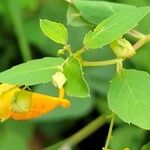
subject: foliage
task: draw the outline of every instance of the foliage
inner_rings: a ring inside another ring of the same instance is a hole
[[[85,138],[91,134],[104,123],[113,120],[116,114],[122,121],[116,119],[117,128],[114,131],[114,139],[111,140],[113,121],[111,123],[105,145],[102,150],[113,149],[122,150],[126,148],[133,149],[140,149],[144,143],[149,141],[145,138],[146,130],[150,130],[150,119],[149,115],[150,105],[150,97],[149,93],[150,81],[150,72],[149,59],[150,55],[148,42],[150,41],[149,26],[147,21],[150,15],[150,9],[146,0],[140,1],[140,7],[136,7],[136,1],[131,5],[117,2],[95,1],[67,0],[67,2],[61,0],[51,1],[32,1],[27,0],[23,2],[16,0],[13,2],[9,0],[0,3],[0,18],[4,21],[0,25],[1,29],[0,40],[0,49],[5,52],[0,55],[1,61],[0,60],[1,67],[0,80],[1,83],[8,83],[20,86],[31,86],[32,90],[41,93],[48,95],[56,95],[56,89],[51,81],[53,76],[56,72],[60,72],[68,79],[64,85],[66,96],[73,105],[67,109],[58,108],[44,116],[26,122],[21,123],[25,126],[25,131],[31,131],[30,138],[34,136],[33,131],[38,127],[42,130],[46,129],[50,130],[48,125],[54,123],[51,129],[55,128],[53,141],[45,143],[48,145],[54,143],[60,139],[60,141],[46,149],[59,149],[60,146],[74,147]],[[8,126],[8,130],[1,128],[2,132],[0,146],[1,149],[10,149],[7,143],[11,140],[14,145],[13,149],[17,149],[14,143],[21,143],[18,149],[28,149],[26,143],[27,139],[26,134],[21,134],[19,128],[19,122],[8,122],[3,125]],[[100,115],[104,116],[99,122],[95,120],[87,126],[88,130],[84,130],[79,131],[79,136],[73,135],[66,139],[61,137],[62,131],[67,131],[79,120],[86,119],[91,117],[92,110],[96,111]],[[15,129],[18,134],[14,134],[11,127],[14,123]],[[121,139],[126,135],[129,140],[125,141]],[[65,18],[67,18],[67,22],[70,26],[65,25]],[[104,100],[103,99],[108,99],[108,106]],[[148,144],[141,149],[145,149],[150,145]],[[46,130],[45,135],[50,136]],[[16,60],[16,62],[12,64],[12,60]],[[130,1],[125,1],[125,3],[130,3]],[[58,6],[57,10],[53,6]],[[95,125],[95,121],[100,124]],[[124,125],[126,123],[134,125]],[[14,36],[8,37],[9,34]],[[144,31],[143,33],[138,31]]]

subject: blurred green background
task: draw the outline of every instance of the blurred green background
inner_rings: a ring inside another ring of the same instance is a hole
[[[104,114],[110,114],[107,105],[106,96],[109,86],[109,82],[112,78],[114,74],[114,67],[111,66],[107,67],[97,67],[84,69],[85,76],[90,86],[91,98],[86,99],[70,98],[72,105],[69,109],[63,109],[59,108],[39,118],[28,121],[17,121],[9,120],[0,124],[0,150],[40,150],[63,140],[70,136],[89,123],[98,116]],[[39,25],[39,19],[47,19],[65,24],[69,31],[70,44],[71,43],[74,50],[79,49],[82,44],[83,36],[89,29],[89,27],[74,27],[67,25],[66,16],[68,3],[63,0],[0,0],[0,72],[27,60],[40,58],[48,56],[57,56],[57,50],[61,48],[61,46],[56,44],[45,37],[41,31]],[[150,136],[148,132],[131,125],[127,125],[118,119],[115,128],[113,136],[116,137],[112,140],[111,147],[115,150],[120,150],[126,147],[129,147],[133,150],[139,150],[141,146],[148,142],[150,140]],[[106,125],[75,147],[74,150],[99,150],[104,144],[108,129],[108,123]],[[130,60],[126,61],[125,67],[148,71],[150,74],[150,44],[145,44],[137,53],[137,55]],[[107,46],[102,50],[98,49],[84,55],[84,58],[88,60],[97,60],[111,58],[115,57]],[[34,86],[33,89],[38,92],[56,96],[58,91],[49,83],[46,84]],[[150,33],[150,13],[140,23],[136,29],[144,33]],[[125,3],[141,6],[150,6],[150,0],[114,0],[114,2]],[[135,42],[132,38],[131,42]],[[23,56],[25,52],[26,57]]]

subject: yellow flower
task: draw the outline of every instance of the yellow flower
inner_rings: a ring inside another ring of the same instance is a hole
[[[64,90],[61,89],[60,92],[61,97],[54,97],[37,93],[33,92],[28,92],[30,91],[23,90],[17,87],[14,88],[14,85],[13,88],[9,85],[11,87],[9,91],[8,88],[8,84],[3,83],[3,84],[0,85],[0,90],[1,88],[1,87],[5,87],[6,90],[7,88],[7,92],[6,93],[3,89],[2,91],[4,92],[0,92],[0,119],[3,121],[9,118],[12,118],[16,120],[25,120],[35,118],[40,116],[52,110],[58,106],[60,106],[65,107],[65,108],[70,106],[70,102],[62,97]]]

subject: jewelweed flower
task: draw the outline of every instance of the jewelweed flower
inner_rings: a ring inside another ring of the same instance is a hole
[[[4,83],[0,85],[0,90],[1,88],[1,87],[5,87],[6,90],[7,88],[7,92],[3,91],[5,90],[0,91],[0,117],[1,121],[3,121],[9,118],[11,118],[17,120],[26,120],[38,117],[54,109],[58,106],[62,106],[62,107],[66,108],[70,106],[70,102],[62,97],[64,91],[61,89],[59,94],[62,96],[58,97],[54,97],[38,93],[28,91],[20,89],[20,88],[8,85]],[[11,86],[8,88],[6,87]],[[9,89],[10,87],[10,91]]]

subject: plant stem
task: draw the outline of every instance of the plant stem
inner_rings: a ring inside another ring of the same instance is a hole
[[[77,144],[83,140],[94,132],[107,122],[111,119],[109,118],[104,115],[102,116],[101,116],[96,119],[90,123],[82,129],[80,130],[76,133],[70,137],[69,137],[67,141],[62,147],[66,147],[66,145],[67,145],[71,147]]]
[[[71,49],[71,45],[67,45],[67,43],[64,47],[64,51],[65,50],[70,54],[68,55],[72,55],[73,54]]]
[[[95,66],[103,66],[117,64],[118,62],[122,62],[123,59],[121,58],[118,58],[109,60],[101,61],[81,61],[82,66],[90,66],[88,67]]]
[[[133,45],[133,47],[135,50],[135,51],[141,47],[146,43],[150,41],[150,34],[146,35],[144,36],[146,37],[141,38],[138,42]]]
[[[10,0],[6,0],[6,4],[10,15],[11,17],[14,28],[16,34],[20,49],[21,54],[23,58],[24,63],[25,62],[29,60],[31,60],[32,56],[31,58],[31,52],[26,39],[24,33],[23,27],[21,19],[21,7],[18,0],[17,3],[18,1],[17,5],[14,1]]]
[[[113,112],[112,117],[109,129],[108,134],[105,145],[106,146],[102,149],[104,150],[108,150],[108,146],[110,142],[112,134],[112,131],[114,123],[115,118],[115,114]]]
[[[82,53],[84,53],[87,49],[84,47],[82,47],[82,48],[78,50],[75,54],[77,57],[80,57]]]
[[[135,38],[140,39],[146,36],[142,33],[138,31],[133,29],[134,30],[132,30],[127,33]]]

